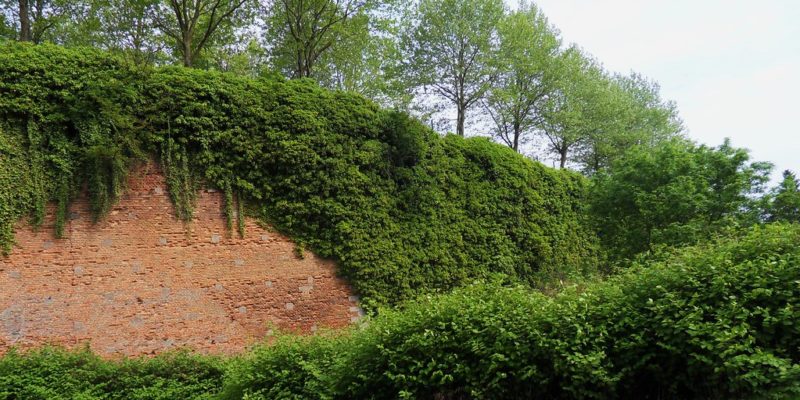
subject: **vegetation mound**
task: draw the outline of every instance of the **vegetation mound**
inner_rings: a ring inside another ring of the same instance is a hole
[[[341,271],[362,295],[366,305],[391,304],[419,293],[447,289],[471,280],[500,273],[533,285],[547,276],[581,273],[594,253],[594,239],[582,222],[586,180],[574,173],[547,168],[487,139],[438,135],[405,114],[382,109],[359,95],[322,89],[309,80],[289,81],[279,78],[248,79],[228,74],[169,67],[152,69],[135,67],[101,51],[7,43],[0,48],[0,211],[0,247],[11,250],[14,224],[27,214],[34,225],[41,224],[47,202],[57,203],[56,235],[62,235],[68,203],[86,187],[96,218],[101,219],[124,189],[125,176],[132,163],[156,156],[165,168],[177,216],[190,221],[195,190],[201,184],[220,188],[226,193],[229,228],[233,228],[238,203],[243,212],[270,223],[319,254],[337,260]]]

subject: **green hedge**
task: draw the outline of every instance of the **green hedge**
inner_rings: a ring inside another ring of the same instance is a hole
[[[773,226],[752,231],[747,237],[683,250],[651,265],[639,265],[620,276],[582,288],[573,288],[551,297],[524,288],[476,285],[443,296],[423,298],[401,310],[384,312],[365,327],[348,336],[284,338],[275,345],[256,350],[237,363],[226,376],[224,399],[318,398],[364,399],[382,398],[458,399],[463,398],[509,399],[524,398],[561,399],[733,399],[771,398],[794,399],[800,395],[800,226]]]
[[[0,399],[11,400],[146,400],[211,399],[218,397],[226,367],[221,359],[179,352],[166,354],[150,359],[131,359],[114,362],[102,359],[86,350],[71,352],[55,348],[45,348],[27,353],[11,352],[0,358]]]
[[[554,278],[582,274],[594,264],[595,240],[583,222],[586,181],[575,173],[553,170],[482,138],[441,137],[405,114],[384,110],[358,95],[321,89],[311,81],[288,81],[277,78],[255,80],[232,75],[181,68],[137,69],[100,51],[43,45],[37,46],[11,43],[0,45],[0,178],[0,246],[10,251],[15,221],[26,215],[39,224],[47,201],[57,201],[61,225],[69,201],[87,184],[96,218],[101,218],[122,191],[126,172],[134,162],[157,156],[164,166],[178,218],[191,218],[195,188],[202,183],[220,188],[226,193],[229,226],[233,227],[233,203],[241,199],[247,213],[272,224],[318,254],[335,259],[369,307],[401,301],[422,293],[445,290],[477,278],[503,273],[533,286]]]

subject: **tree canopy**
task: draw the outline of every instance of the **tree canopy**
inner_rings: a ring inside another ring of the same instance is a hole
[[[42,0],[0,0],[0,38],[56,43],[66,46],[89,46],[114,51],[141,65],[178,64],[195,68],[231,71],[249,76],[280,75],[294,79],[313,79],[326,88],[358,92],[383,105],[407,111],[444,133],[451,130],[460,135],[489,136],[521,153],[591,174],[607,168],[631,146],[656,143],[682,134],[682,127],[674,104],[661,99],[658,85],[638,75],[618,76],[602,69],[601,63],[574,45],[563,44],[558,32],[534,4],[524,1],[512,9],[499,0],[404,1],[400,0]]]
[[[758,222],[759,206],[755,195],[763,193],[771,167],[768,163],[750,162],[747,150],[731,147],[727,142],[717,147],[698,146],[685,140],[673,140],[654,147],[639,146],[632,149],[623,157],[615,162],[609,171],[599,174],[594,180],[589,198],[598,233],[616,259],[624,258],[665,245],[679,245],[697,243],[731,227],[751,225]]]
[[[777,187],[773,188],[768,198],[767,213],[767,217],[769,221],[776,222],[780,221],[800,223],[800,182],[793,172],[788,170],[783,172],[783,178]]]

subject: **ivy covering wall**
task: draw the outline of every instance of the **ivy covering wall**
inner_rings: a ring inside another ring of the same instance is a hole
[[[67,204],[86,185],[95,219],[102,218],[121,192],[127,170],[133,160],[146,156],[141,147],[145,143],[144,130],[137,126],[135,111],[141,106],[140,87],[144,74],[98,51],[67,51],[54,46],[31,46],[8,43],[0,49],[0,160],[0,249],[9,252],[13,241],[13,228],[18,219],[26,216],[35,227],[42,223],[47,202],[55,202],[57,211],[56,236],[62,236]]]
[[[554,277],[582,274],[593,262],[595,242],[583,223],[585,180],[575,173],[551,169],[482,138],[441,137],[406,114],[382,109],[359,95],[325,90],[308,80],[259,79],[181,68],[138,69],[100,51],[7,43],[0,47],[0,248],[12,251],[14,225],[23,218],[40,225],[48,202],[54,203],[57,211],[57,234],[62,234],[67,204],[86,188],[95,217],[100,220],[123,191],[126,173],[134,163],[155,156],[164,167],[177,217],[190,222],[196,189],[202,184],[224,190],[230,229],[235,229],[234,203],[244,204],[243,212],[270,223],[319,255],[337,260],[341,273],[351,281],[368,307],[397,302],[419,293],[448,289],[474,279],[501,274],[534,286]]]

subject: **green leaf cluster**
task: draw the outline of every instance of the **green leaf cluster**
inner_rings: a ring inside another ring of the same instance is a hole
[[[36,46],[8,43],[1,46],[0,58],[0,163],[2,190],[0,200],[0,250],[6,254],[12,246],[13,226],[23,215],[30,215],[32,225],[39,226],[43,221],[46,204],[51,201],[56,202],[56,235],[62,236],[68,202],[86,185],[95,219],[101,218],[110,208],[122,191],[128,168],[133,161],[143,157],[141,129],[137,129],[134,110],[138,109],[140,72],[99,51],[69,51],[53,46]]]
[[[310,81],[246,80],[220,74],[171,67],[153,75],[146,86],[147,124],[159,142],[166,138],[190,156],[190,170],[212,186],[230,189],[252,202],[251,213],[274,225],[323,256],[339,260],[341,270],[370,304],[392,303],[423,291],[451,288],[470,279],[503,272],[533,284],[545,280],[543,273],[581,274],[594,253],[591,235],[583,226],[582,198],[586,182],[574,173],[553,171],[485,139],[442,138],[404,114],[382,110],[358,95],[322,90]]]
[[[767,203],[766,207],[767,220],[772,221],[793,222],[800,223],[800,182],[796,176],[792,171],[787,170],[783,172],[783,178],[775,188],[773,188],[766,198]]]

